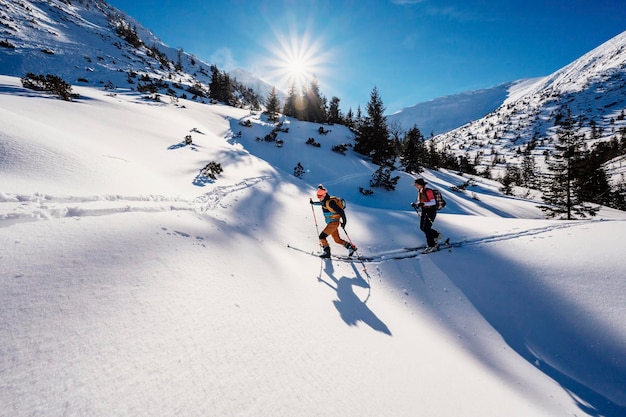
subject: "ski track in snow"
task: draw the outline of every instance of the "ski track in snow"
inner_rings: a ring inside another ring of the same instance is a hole
[[[530,229],[517,232],[504,234],[487,236],[479,238],[463,240],[455,240],[451,239],[450,248],[475,245],[487,244],[496,242],[509,240],[546,233],[557,230],[582,226],[591,223],[608,221],[612,220],[599,219],[601,220],[581,220],[573,222],[569,222]],[[381,262],[389,260],[418,257],[422,254],[421,248],[416,251],[408,251],[403,249],[386,251],[369,255],[375,258],[372,262]],[[439,252],[444,252],[449,247],[443,246]],[[433,252],[429,257],[438,252]]]
[[[250,188],[264,181],[272,181],[274,178],[270,176],[262,176],[260,177],[254,177],[245,179],[235,184],[215,187],[211,192],[202,195],[194,200],[194,203],[198,206],[197,210],[203,213],[207,211],[216,209],[223,198],[235,192]],[[225,208],[227,206],[221,206]]]
[[[612,220],[601,219],[597,220],[585,220],[552,225],[515,232],[464,240],[455,240],[451,239],[449,245],[443,245],[439,251],[426,255],[432,256],[439,252],[442,252],[463,246],[480,245],[509,240],[546,233],[556,230],[576,227],[585,225],[591,223],[603,222]],[[387,250],[371,252],[366,253],[362,251],[358,252],[354,257],[332,257],[333,260],[341,262],[355,262],[380,263],[395,260],[414,258],[424,255],[422,252],[427,246],[421,246],[413,248],[396,248]],[[310,251],[288,244],[287,246],[297,251],[316,256],[315,251]]]
[[[170,211],[195,211],[203,213],[218,208],[222,199],[231,194],[252,187],[261,182],[274,179],[269,176],[265,176],[246,179],[236,184],[216,187],[211,191],[198,197],[192,201],[179,198],[156,195],[134,196],[113,195],[93,196],[54,196],[46,194],[36,193],[32,195],[0,193],[0,228],[7,227],[24,222],[41,221],[71,217],[102,216],[133,212],[155,213]]]
[[[187,201],[175,198],[155,195],[143,196],[127,196],[115,195],[93,196],[53,196],[45,194],[22,195],[14,194],[0,194],[0,227],[8,227],[18,223],[57,219],[67,217],[101,216],[132,212],[157,212],[181,210],[193,210],[192,206]]]

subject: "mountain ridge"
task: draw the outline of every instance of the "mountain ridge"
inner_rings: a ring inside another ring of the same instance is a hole
[[[520,164],[521,154],[532,139],[544,143],[532,152],[543,167],[543,153],[550,150],[555,139],[554,123],[556,112],[566,104],[573,106],[574,114],[587,121],[582,131],[590,133],[592,121],[602,134],[589,142],[625,136],[623,120],[618,120],[625,109],[626,83],[625,55],[626,31],[550,75],[533,79],[512,81],[495,87],[438,98],[408,107],[387,116],[388,123],[399,131],[405,131],[416,125],[427,138],[433,134],[440,148],[477,162],[478,167],[484,171],[492,170],[495,176],[502,176],[507,163]],[[71,84],[136,89],[145,80],[154,84],[156,90],[173,98],[182,97],[208,102],[208,86],[211,81],[211,65],[179,48],[170,48],[138,22],[102,0],[82,0],[75,3],[59,0],[49,0],[38,2],[0,0],[4,13],[0,14],[0,23],[5,46],[0,47],[0,64],[5,75],[23,77],[27,72],[51,73],[62,77]],[[272,87],[248,71],[237,69],[230,72],[236,79],[240,78],[263,99]],[[614,179],[626,172],[619,159],[607,165]],[[245,98],[236,105],[246,107]],[[280,97],[284,97],[284,92],[277,91]]]
[[[538,162],[539,167],[545,167],[545,158],[554,147],[557,135],[557,121],[567,110],[578,123],[579,131],[586,136],[586,142],[590,146],[597,142],[626,138],[626,122],[624,118],[626,105],[626,31],[609,40],[563,68],[516,91],[498,108],[481,118],[445,133],[438,135],[435,139],[439,147],[448,149],[456,155],[477,161],[479,167],[493,169],[501,175],[507,164],[521,164],[526,148]],[[623,170],[610,169],[614,178],[622,174]],[[540,145],[530,149],[531,140]]]

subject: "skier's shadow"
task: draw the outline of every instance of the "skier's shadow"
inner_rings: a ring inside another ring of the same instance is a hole
[[[391,332],[385,323],[384,323],[367,307],[366,303],[369,296],[363,302],[353,290],[353,286],[370,289],[369,285],[358,272],[353,265],[356,275],[353,279],[344,276],[338,279],[334,274],[334,268],[329,260],[323,270],[332,282],[325,281],[320,275],[319,280],[331,288],[336,291],[338,299],[333,300],[333,304],[346,324],[350,326],[355,326],[360,320],[375,330],[391,336]]]

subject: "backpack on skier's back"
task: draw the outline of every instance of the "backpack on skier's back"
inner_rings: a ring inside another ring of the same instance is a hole
[[[431,189],[431,190],[436,201],[435,205],[437,210],[441,210],[442,209],[446,206],[446,202],[443,197],[439,190],[433,189]]]
[[[346,201],[342,198],[335,196],[331,196],[326,204],[326,206],[329,210],[333,211],[330,207],[330,201],[334,201],[341,209],[346,210],[344,209],[348,206],[347,205]]]

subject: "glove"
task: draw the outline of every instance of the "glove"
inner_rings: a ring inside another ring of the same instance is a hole
[[[342,224],[341,222],[341,226],[345,231],[346,223],[347,225],[347,220],[344,220]]]
[[[410,204],[412,208],[417,209],[418,207],[418,206],[415,202],[411,202]]]
[[[313,201],[311,197],[310,200],[310,204],[313,205]]]

